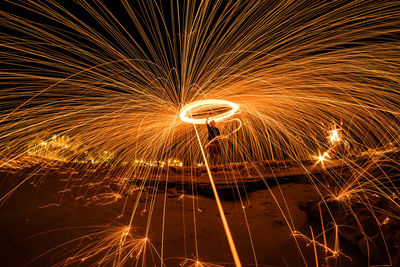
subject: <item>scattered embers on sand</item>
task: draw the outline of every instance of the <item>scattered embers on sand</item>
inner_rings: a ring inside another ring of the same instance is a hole
[[[208,262],[218,263],[225,266],[231,266],[232,262],[214,202],[201,167],[192,168],[192,180],[188,179],[189,167],[164,169],[159,176],[148,176],[148,179],[134,178],[123,171],[123,167],[111,168],[105,165],[95,165],[53,162],[47,165],[41,164],[37,158],[25,167],[4,169],[0,172],[3,186],[27,179],[3,204],[0,209],[4,216],[1,222],[2,234],[2,257],[9,266],[26,264],[31,261],[33,266],[61,264],[85,243],[96,243],[96,234],[82,240],[78,238],[92,232],[86,227],[107,226],[112,221],[121,228],[129,222],[134,201],[138,201],[137,213],[134,218],[135,236],[142,236],[150,220],[150,240],[157,249],[164,245],[165,264],[176,267],[183,260],[193,258],[196,238],[200,257]],[[348,171],[335,160],[321,168],[313,164],[300,166],[293,162],[268,162],[231,166],[223,165],[212,168],[220,194],[224,200],[223,204],[244,265],[255,263],[243,214],[246,214],[258,264],[299,266],[303,261],[298,251],[295,239],[307,262],[316,262],[310,231],[310,224],[316,236],[319,226],[309,221],[301,206],[313,221],[321,223],[318,205],[320,196],[309,182],[310,173],[321,181],[329,172]],[[399,233],[395,231],[399,226],[395,219],[387,216],[383,213],[377,213],[377,222],[372,217],[365,205],[353,203],[352,207],[369,239],[370,260],[387,263],[387,254],[382,240],[385,240],[394,264],[398,264],[398,253]],[[340,227],[338,232],[363,252],[367,251],[365,237],[354,230],[356,222],[342,203],[329,200],[327,204],[338,225],[348,225],[354,228]],[[315,250],[320,264],[335,263],[339,266],[365,266],[367,257],[363,257],[341,238],[340,256],[330,258],[319,245]],[[370,199],[372,205],[388,211],[389,207],[383,198]],[[284,216],[290,216],[291,228],[305,236],[293,236],[279,207],[283,208]],[[331,214],[321,204],[321,210],[325,226],[330,223]],[[378,228],[373,225],[379,221],[384,238],[379,241]],[[154,199],[154,210],[150,216],[149,205]],[[93,262],[103,255],[99,253],[91,257]],[[79,243],[67,243],[76,237]],[[163,241],[162,224],[166,224]],[[168,170],[168,181],[162,179]],[[241,177],[233,183],[232,177]],[[266,190],[266,184],[270,186],[271,191]],[[357,161],[367,161],[361,157]],[[241,205],[239,197],[244,199]],[[196,225],[192,220],[196,216]],[[51,250],[57,246],[61,249]],[[147,262],[148,267],[154,263]],[[272,194],[278,197],[275,201]]]

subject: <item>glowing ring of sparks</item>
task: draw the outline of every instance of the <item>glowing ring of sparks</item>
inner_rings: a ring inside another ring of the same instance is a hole
[[[207,118],[193,118],[191,114],[194,109],[205,108],[217,108],[230,107],[231,109],[223,113],[211,116],[208,119],[210,121],[214,120],[216,122],[221,121],[235,114],[239,109],[239,105],[229,101],[224,100],[211,99],[201,100],[192,102],[186,105],[181,109],[180,113],[180,117],[182,121],[193,124],[206,124]]]

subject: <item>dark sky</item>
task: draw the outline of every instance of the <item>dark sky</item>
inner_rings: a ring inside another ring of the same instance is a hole
[[[162,40],[167,40],[166,36],[167,32],[180,36],[184,31],[183,26],[179,27],[177,22],[179,18],[182,22],[185,17],[185,1],[151,1],[128,1],[146,31],[150,31],[150,24],[158,24],[160,27],[160,31],[163,36]],[[26,1],[0,1],[0,9],[33,21],[58,27],[62,30],[65,26],[29,10],[30,6]],[[57,2],[71,12],[75,16],[101,34],[115,46],[118,47],[118,41],[114,39],[116,37],[109,34],[77,1],[69,0],[58,0]],[[134,38],[143,49],[146,49],[143,40],[120,0],[103,0],[102,2]],[[262,3],[259,14],[254,14],[254,16],[261,16],[265,13],[264,11],[272,9],[282,2],[277,0],[270,0]],[[356,0],[326,1],[319,0],[317,4],[331,3],[327,11],[352,2],[356,2]],[[399,39],[399,35],[393,35],[389,36],[381,36],[368,40],[361,41],[377,41],[388,42],[395,39]],[[106,18],[106,14],[98,4],[99,1],[88,0],[87,3]],[[149,2],[156,3],[153,7],[160,8],[156,12],[156,16],[149,19]],[[311,4],[316,1],[305,1],[303,6],[297,7],[299,12],[307,11],[307,5]],[[226,1],[226,5],[222,4],[216,13],[221,14],[223,8],[234,4],[236,1]],[[194,11],[198,8],[201,1],[188,1],[192,6],[194,2]],[[3,27],[1,32],[15,35],[19,34]],[[296,25],[292,23],[284,27],[297,27],[302,24]],[[240,13],[243,8],[235,8],[236,12]],[[309,20],[314,19],[310,14],[306,14]],[[360,45],[358,41],[348,45]],[[36,1],[45,3],[46,5],[53,6],[44,1]],[[322,15],[316,12],[315,17]],[[24,8],[18,5],[26,5]],[[217,15],[214,19],[219,19]],[[85,41],[84,37],[81,41]],[[175,46],[179,49],[179,45]],[[244,25],[247,22],[243,21]],[[148,32],[149,37],[151,32]]]

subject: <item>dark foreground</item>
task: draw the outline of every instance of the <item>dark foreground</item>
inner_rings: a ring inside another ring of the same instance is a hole
[[[116,263],[106,256],[113,253],[118,246],[121,230],[129,224],[133,212],[133,229],[128,233],[141,238],[145,237],[147,232],[151,245],[147,245],[145,251],[141,250],[130,254],[123,262],[125,266],[161,266],[160,256],[162,252],[165,266],[178,266],[186,260],[198,257],[199,261],[233,267],[233,261],[214,199],[202,189],[196,189],[198,185],[194,184],[190,190],[166,183],[161,179],[143,183],[132,182],[132,178],[110,178],[110,173],[105,172],[101,175],[96,171],[71,167],[45,167],[36,173],[31,165],[18,170],[1,172],[2,188],[17,188],[0,207],[1,216],[0,225],[1,232],[0,239],[2,266],[43,266],[62,265],[67,262],[74,266],[88,266],[92,264],[106,266],[111,266]],[[321,231],[321,225],[310,222],[305,212],[301,209],[305,204],[319,199],[314,186],[300,179],[284,180],[284,185],[274,179],[269,191],[266,185],[250,190],[234,185],[230,190],[237,191],[224,197],[226,188],[220,188],[223,195],[223,205],[243,266],[273,266],[316,266],[316,259],[320,266],[368,266],[367,258],[355,247],[342,238],[340,240],[341,255],[334,257],[321,246],[316,243],[315,248],[308,238],[312,239],[311,228],[316,237]],[[328,234],[328,246],[333,247],[334,238]],[[16,181],[24,178],[28,180],[18,187]],[[186,261],[187,266],[194,262]],[[110,246],[100,253],[105,246]],[[318,236],[317,241],[323,243]]]

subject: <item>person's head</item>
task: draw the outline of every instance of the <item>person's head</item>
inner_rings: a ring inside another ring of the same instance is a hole
[[[210,123],[211,126],[215,127],[216,125],[216,123],[213,119]]]

